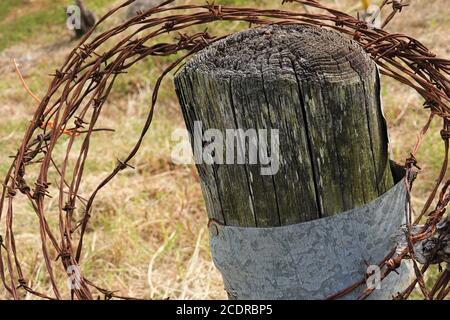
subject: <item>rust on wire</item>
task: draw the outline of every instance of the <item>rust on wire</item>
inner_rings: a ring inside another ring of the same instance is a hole
[[[14,299],[19,299],[23,291],[44,299],[63,299],[55,276],[56,263],[66,271],[71,267],[82,268],[81,255],[84,235],[88,226],[96,196],[120,171],[133,168],[131,163],[151,125],[161,83],[169,73],[177,70],[186,58],[228,34],[214,35],[205,32],[194,32],[196,26],[205,26],[222,21],[237,21],[249,23],[249,27],[271,24],[308,24],[336,30],[354,38],[379,66],[382,73],[414,89],[424,98],[430,117],[418,136],[410,157],[405,160],[407,194],[407,246],[391,251],[379,265],[382,269],[382,278],[395,271],[404,259],[413,259],[416,278],[409,288],[395,298],[408,299],[417,283],[425,299],[444,299],[450,294],[449,271],[442,272],[430,292],[425,286],[424,275],[430,267],[430,262],[419,268],[414,251],[415,243],[435,237],[441,225],[450,218],[445,213],[450,200],[449,181],[444,182],[448,163],[449,141],[450,98],[449,87],[450,61],[437,57],[418,41],[406,35],[387,32],[382,29],[368,27],[367,23],[340,11],[328,7],[315,0],[283,0],[299,4],[299,11],[241,8],[211,4],[174,6],[170,0],[102,33],[97,33],[98,27],[120,10],[132,4],[135,0],[129,0],[107,13],[68,56],[63,65],[55,71],[47,93],[40,102],[5,178],[0,201],[0,220],[5,226],[5,234],[0,237],[0,281]],[[91,138],[96,132],[110,129],[98,129],[96,125],[115,81],[133,65],[146,57],[176,55],[176,60],[166,67],[154,84],[152,98],[145,123],[135,145],[131,151],[97,187],[87,200],[80,196],[80,187]],[[46,271],[53,292],[51,296],[32,290],[23,273],[13,228],[18,191],[23,194],[36,213]],[[435,185],[418,219],[413,221],[411,198],[411,185],[418,171],[417,153],[434,117],[444,118],[441,135],[445,146],[442,168]],[[98,292],[106,299],[129,299],[109,290],[101,288],[81,274],[78,285],[71,289],[71,299],[93,299]],[[381,9],[389,14],[381,26],[385,26],[409,3],[399,0],[382,0]],[[52,230],[47,222],[48,197],[54,197],[59,216],[59,228]],[[63,136],[69,136],[65,160],[58,164],[53,158],[54,148]],[[80,139],[82,144],[73,167],[69,173],[69,159],[75,139]],[[55,192],[51,193],[48,178],[50,168],[56,169],[59,176]],[[330,299],[342,297],[365,284],[364,279],[335,294]],[[72,219],[77,207],[83,207],[83,216],[75,225]],[[157,42],[160,37],[169,33],[175,35],[173,43]],[[115,44],[110,48],[104,48],[104,43],[113,38]],[[359,299],[370,297],[371,290],[365,290]],[[437,203],[433,210],[429,208],[438,195]],[[29,172],[37,173],[37,178],[28,178]],[[418,225],[425,218],[425,224]]]

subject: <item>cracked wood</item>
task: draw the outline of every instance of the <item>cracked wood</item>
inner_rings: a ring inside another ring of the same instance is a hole
[[[294,224],[334,215],[366,204],[383,194],[394,185],[389,165],[387,130],[381,109],[379,77],[376,66],[356,43],[335,32],[307,25],[274,25],[244,31],[219,41],[194,56],[175,77],[176,90],[188,130],[193,133],[194,121],[202,121],[204,128],[220,129],[223,133],[227,129],[280,129],[280,170],[275,176],[260,176],[260,165],[197,165],[209,217],[229,226],[258,227],[269,227]]]

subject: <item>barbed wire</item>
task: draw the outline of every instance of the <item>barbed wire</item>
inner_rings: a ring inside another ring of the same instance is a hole
[[[95,290],[104,295],[104,299],[129,299],[96,285],[81,273],[82,265],[81,256],[84,238],[97,194],[121,171],[133,168],[131,162],[137,153],[151,125],[161,83],[167,75],[176,70],[187,58],[228,34],[214,35],[207,32],[196,32],[197,27],[228,21],[248,22],[250,27],[272,24],[307,24],[335,30],[350,36],[357,41],[379,66],[380,72],[416,90],[425,99],[424,107],[429,109],[430,115],[418,138],[409,158],[405,160],[407,193],[406,212],[407,245],[387,253],[386,258],[379,264],[384,278],[399,267],[405,258],[413,261],[416,278],[409,288],[398,295],[397,299],[407,299],[418,284],[425,299],[443,299],[449,295],[449,269],[441,273],[431,291],[426,288],[424,276],[430,265],[446,262],[436,259],[437,252],[420,268],[416,258],[414,245],[441,235],[442,225],[449,218],[444,214],[450,200],[449,181],[444,182],[447,169],[450,132],[449,85],[450,61],[436,56],[417,40],[409,36],[371,27],[366,22],[326,6],[315,0],[284,0],[311,8],[305,12],[301,11],[246,8],[212,4],[174,6],[170,0],[106,31],[96,34],[99,26],[110,20],[120,10],[132,4],[135,0],[129,0],[107,13],[73,50],[59,69],[55,71],[47,92],[39,104],[4,180],[0,203],[0,219],[5,225],[5,237],[0,239],[0,278],[5,288],[14,299],[20,299],[20,289],[43,299],[63,299],[55,276],[53,251],[65,273],[72,267],[79,276],[79,283],[71,289],[71,299],[93,299]],[[114,170],[99,183],[88,199],[79,195],[92,135],[101,130],[96,125],[116,80],[132,66],[149,56],[175,56],[174,61],[165,67],[154,84],[152,98],[144,125],[135,145],[123,160],[118,160]],[[14,209],[20,193],[32,206],[39,224],[40,237],[47,276],[53,292],[52,296],[38,292],[29,287],[19,258],[13,223],[16,216]],[[445,147],[442,169],[418,219],[414,221],[411,202],[411,186],[418,171],[417,153],[434,117],[442,117],[444,125],[441,134]],[[382,0],[381,9],[388,12],[383,28],[408,4],[399,0]],[[58,227],[52,229],[46,219],[50,209],[46,198],[52,196],[57,200]],[[60,164],[55,159],[55,148],[63,136],[68,138],[64,159]],[[340,298],[365,284],[365,278],[329,298]],[[49,169],[57,171],[59,181],[53,193],[49,185]],[[69,156],[74,154],[74,142],[81,139],[81,146],[75,161],[69,165]],[[167,34],[177,34],[173,42],[163,41]],[[373,291],[368,289],[359,298],[366,299]],[[435,209],[429,209],[441,189]],[[82,218],[75,222],[75,212],[82,212]],[[419,225],[425,216],[425,225]],[[31,178],[30,171],[38,177]]]

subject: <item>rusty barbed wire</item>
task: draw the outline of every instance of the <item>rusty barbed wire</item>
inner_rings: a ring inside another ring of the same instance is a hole
[[[129,0],[107,13],[70,53],[60,69],[56,70],[47,92],[36,110],[4,181],[0,202],[0,219],[5,225],[5,237],[0,239],[0,278],[4,287],[14,299],[19,299],[21,290],[44,299],[63,299],[55,275],[55,259],[60,262],[65,272],[74,265],[81,274],[82,265],[81,256],[85,232],[90,220],[96,196],[119,172],[133,167],[131,161],[138,151],[151,125],[161,83],[168,74],[177,69],[186,58],[227,35],[212,35],[207,32],[195,32],[196,27],[227,21],[248,22],[250,27],[272,24],[308,24],[336,30],[349,36],[359,43],[378,65],[382,73],[416,90],[425,99],[424,107],[430,110],[430,116],[417,138],[417,142],[405,164],[408,200],[405,205],[407,210],[407,246],[390,252],[379,265],[383,271],[383,278],[396,270],[404,259],[412,259],[417,278],[408,289],[398,295],[397,299],[407,299],[418,283],[425,299],[443,299],[449,295],[449,270],[443,271],[430,292],[424,284],[424,276],[431,263],[445,263],[434,257],[419,268],[413,247],[418,243],[436,236],[440,225],[449,219],[445,214],[450,199],[449,180],[442,186],[447,171],[450,133],[449,83],[450,61],[436,56],[417,40],[408,36],[370,27],[366,22],[326,6],[315,0],[283,0],[310,8],[308,12],[234,7],[214,4],[169,6],[174,0],[168,1],[100,34],[94,33],[118,11],[132,4],[135,0]],[[152,98],[145,123],[134,147],[123,160],[118,160],[115,168],[97,187],[87,199],[83,198],[80,190],[92,135],[101,130],[95,126],[116,80],[130,67],[149,56],[175,56],[174,62],[168,65],[154,84]],[[39,226],[42,253],[53,296],[34,291],[28,284],[19,259],[13,227],[15,198],[25,197],[35,211]],[[411,185],[419,169],[416,155],[434,117],[444,118],[442,136],[445,147],[441,172],[418,220],[413,221],[411,198]],[[84,276],[80,275],[78,286],[71,289],[71,299],[94,299],[93,291],[103,294],[105,299],[129,299],[96,285]],[[390,11],[382,24],[384,28],[407,4],[404,0],[383,0],[381,10]],[[47,221],[46,214],[49,210],[45,200],[52,196],[57,200],[58,228],[52,230]],[[59,165],[53,156],[55,147],[64,135],[68,137],[64,160]],[[330,299],[342,297],[365,284],[365,278],[334,295]],[[69,155],[73,154],[76,138],[83,141],[71,171],[69,164]],[[49,169],[55,169],[59,178],[55,192],[51,192]],[[154,44],[158,39],[167,34],[177,34],[173,42],[162,42]],[[429,209],[441,188],[436,208]],[[367,289],[359,298],[366,299],[372,292]],[[75,222],[76,213],[82,213],[82,218]],[[31,172],[37,175],[37,179],[29,178]],[[418,225],[426,215],[425,225]]]

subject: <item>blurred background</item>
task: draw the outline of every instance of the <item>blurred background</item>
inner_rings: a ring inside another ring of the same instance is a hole
[[[176,142],[171,141],[172,131],[185,126],[170,77],[162,87],[153,125],[133,164],[137,170],[128,170],[121,174],[98,195],[86,240],[82,268],[85,276],[100,286],[117,291],[122,295],[150,299],[211,299],[226,298],[220,274],[214,267],[210,257],[207,228],[207,216],[196,171],[193,166],[173,165],[171,159],[171,148]],[[15,58],[26,83],[34,94],[41,97],[46,93],[51,77],[78,41],[66,25],[65,7],[74,3],[69,0],[0,0],[0,177],[5,175],[37,105],[24,89],[12,62]],[[87,196],[101,179],[115,167],[116,161],[130,150],[138,137],[150,104],[153,83],[164,68],[173,58],[148,58],[132,68],[128,74],[119,78],[105,108],[99,126],[117,129],[115,133],[107,132],[95,135],[86,167],[83,188]],[[382,94],[390,135],[392,159],[403,163],[415,142],[415,136],[426,122],[428,113],[422,106],[423,102],[419,95],[412,90],[388,78],[382,77]],[[392,32],[404,33],[414,37],[439,56],[449,59],[450,43],[450,0],[410,0],[411,4],[394,19],[387,29]],[[24,200],[16,211],[15,230],[25,273],[30,286],[37,290],[52,294],[40,252],[39,232],[34,213]],[[418,157],[422,170],[414,189],[414,202],[417,210],[423,204],[436,178],[442,161],[443,149],[439,133],[441,122],[436,119]],[[350,0],[320,0],[324,3],[356,16],[367,6],[382,1]],[[242,0],[216,0],[215,4],[277,8],[281,7],[281,0],[246,1]],[[84,0],[85,4],[98,18],[123,1],[101,0]],[[241,30],[248,25],[240,23],[218,23],[208,26],[209,32],[218,34]],[[104,30],[125,20],[128,13],[124,10],[99,29]],[[177,4],[187,3],[204,4],[203,0],[182,1],[176,0]],[[282,7],[303,11],[303,6],[290,4]],[[0,298],[7,298],[6,292],[0,286]],[[65,282],[64,272],[56,275]],[[0,225],[0,235],[5,231]]]

